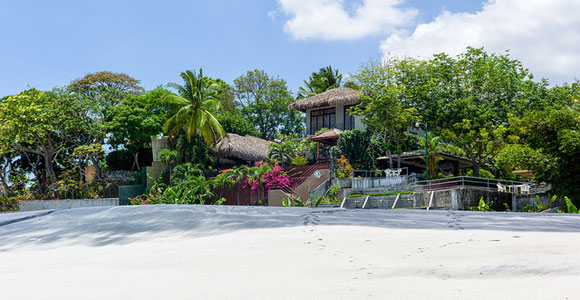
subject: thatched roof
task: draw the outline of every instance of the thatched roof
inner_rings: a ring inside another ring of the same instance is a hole
[[[335,106],[339,104],[344,105],[352,105],[360,103],[359,96],[362,93],[351,88],[343,87],[337,87],[339,88],[334,88],[313,96],[299,100],[289,105],[289,109],[295,109],[304,112],[308,109],[331,106]]]
[[[334,128],[328,130],[312,136],[308,138],[309,140],[314,141],[331,140],[335,140],[339,139],[339,135],[343,132],[341,130]]]
[[[242,136],[228,132],[225,137],[214,147],[217,157],[235,159],[245,161],[258,161],[267,159],[268,156],[269,146],[272,142],[267,141],[263,139],[252,136]]]

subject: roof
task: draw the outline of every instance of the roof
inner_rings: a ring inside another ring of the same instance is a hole
[[[332,140],[336,140],[339,139],[339,135],[343,132],[341,130],[334,128],[327,130],[318,134],[311,136],[308,139],[312,141]]]
[[[304,112],[309,109],[321,107],[334,106],[338,104],[345,105],[352,105],[360,103],[359,97],[361,92],[350,88],[344,87],[337,87],[313,96],[299,100],[287,106],[291,109],[295,109]]]
[[[272,142],[252,136],[243,136],[231,133],[227,133],[225,137],[214,147],[217,157],[230,158],[246,161],[255,161],[266,160],[268,156],[269,146]]]

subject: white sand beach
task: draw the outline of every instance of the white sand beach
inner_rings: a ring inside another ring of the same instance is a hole
[[[485,213],[430,211],[331,211],[285,208],[272,209],[264,208],[153,208],[101,208],[57,211],[48,215],[0,226],[0,289],[2,299],[580,299],[580,292],[577,287],[580,280],[580,219],[564,215],[488,214],[491,222],[482,224],[480,229],[472,228]],[[412,220],[398,227],[388,222],[398,218],[424,220],[431,218],[431,224],[415,222],[427,228],[414,228]],[[526,226],[544,222],[546,229]],[[514,226],[514,231],[501,227],[502,223]],[[377,220],[373,226],[366,217]],[[1,214],[0,223],[9,218]]]

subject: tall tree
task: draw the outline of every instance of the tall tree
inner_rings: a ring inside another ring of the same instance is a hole
[[[218,86],[215,84],[207,85],[200,68],[199,75],[191,71],[181,72],[181,76],[185,83],[183,86],[176,83],[169,83],[168,86],[174,88],[178,91],[178,95],[172,94],[164,96],[164,102],[172,106],[175,110],[174,114],[164,123],[164,131],[174,136],[183,130],[190,141],[193,135],[200,135],[207,144],[214,144],[226,135],[222,127],[213,114],[219,110],[219,101],[217,98],[217,92]]]
[[[0,153],[18,152],[27,155],[35,156],[42,159],[45,179],[52,183],[56,181],[55,164],[59,155],[74,147],[74,141],[83,133],[85,121],[81,119],[83,115],[77,112],[85,110],[79,107],[81,103],[74,101],[72,97],[59,96],[59,91],[44,92],[35,89],[31,89],[14,96],[5,97],[0,103],[0,149]],[[37,176],[40,184],[42,179]]]
[[[331,65],[322,68],[317,72],[313,72],[310,76],[308,81],[304,80],[305,87],[300,87],[298,92],[297,99],[306,98],[323,92],[329,89],[341,86],[342,76],[338,70],[333,70]]]
[[[110,108],[105,125],[108,134],[108,143],[115,148],[124,147],[128,152],[134,156],[133,167],[139,169],[138,158],[139,149],[148,146],[151,140],[151,136],[160,134],[162,131],[162,127],[168,117],[168,111],[165,106],[161,103],[163,97],[170,93],[164,89],[159,87],[142,95],[135,95],[125,98],[116,106]]]
[[[254,124],[261,137],[268,140],[275,138],[280,133],[288,134],[291,133],[299,133],[303,131],[303,118],[298,112],[288,109],[288,105],[294,101],[290,92],[288,91],[286,83],[283,79],[271,77],[266,72],[259,70],[252,70],[234,80],[235,85],[236,99],[237,100],[242,112],[250,122]]]
[[[126,74],[107,71],[100,71],[102,72],[90,73],[79,79],[74,80],[69,84],[68,88],[75,92],[85,94],[101,101],[101,106],[114,106],[119,103],[124,98],[129,95],[135,95],[143,92],[145,90],[139,85],[140,80],[135,79]]]
[[[363,116],[363,123],[381,140],[382,148],[390,158],[390,153],[400,153],[409,150],[409,141],[406,137],[408,128],[414,124],[418,117],[416,108],[412,106],[409,100],[416,91],[412,85],[400,84],[404,81],[403,77],[407,74],[406,69],[412,69],[420,72],[418,64],[412,64],[415,60],[410,60],[410,62],[404,61],[388,64],[369,64],[362,69],[352,78],[356,85],[364,92],[360,97],[361,103],[352,109],[352,114]]]

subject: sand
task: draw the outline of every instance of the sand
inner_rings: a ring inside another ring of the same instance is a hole
[[[385,218],[422,216],[448,218],[447,223],[433,221],[433,229],[399,228],[382,224],[378,226],[359,225],[366,212],[345,213],[343,222],[355,225],[341,225],[337,216],[327,219],[305,210],[281,211],[264,209],[239,211],[234,209],[212,219],[234,220],[235,230],[200,231],[206,224],[198,219],[197,225],[168,226],[163,230],[163,218],[169,224],[187,216],[176,217],[181,212],[179,208],[161,214],[158,208],[155,215],[164,217],[156,220],[161,229],[113,232],[102,219],[107,211],[96,210],[75,211],[67,220],[67,211],[0,227],[0,299],[580,299],[580,233],[575,229],[560,232],[536,230],[508,230],[468,229],[463,230],[441,229],[455,220],[450,212],[390,212],[384,214]],[[131,215],[129,223],[138,222],[136,216],[146,217],[147,209],[113,211],[121,223],[123,214]],[[545,215],[546,226],[573,224],[580,219]],[[498,215],[507,223],[526,222],[527,214]],[[269,227],[257,225],[277,222],[286,219],[290,224]],[[230,212],[246,216],[249,222],[239,222]],[[463,219],[480,218],[482,214],[461,214]],[[368,212],[372,218],[379,218],[383,212]],[[293,215],[302,221],[299,225],[289,221]],[[54,230],[68,226],[69,231]]]

